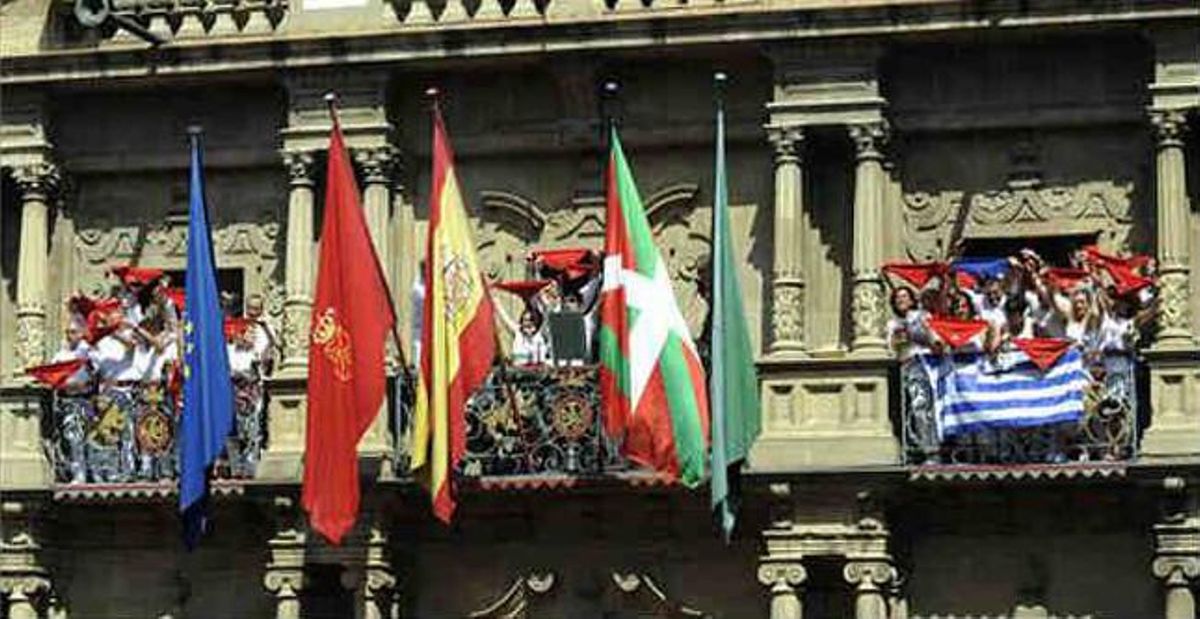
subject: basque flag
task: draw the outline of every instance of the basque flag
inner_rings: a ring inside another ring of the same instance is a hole
[[[180,442],[181,472],[179,484],[184,543],[193,549],[207,528],[208,473],[213,463],[225,447],[226,438],[231,431],[234,411],[234,397],[223,327],[224,319],[220,305],[215,275],[216,271],[204,193],[200,129],[190,128],[191,155],[189,222],[185,286],[187,302],[183,314],[184,382]]]

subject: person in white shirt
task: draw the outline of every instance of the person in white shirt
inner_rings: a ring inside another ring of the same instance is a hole
[[[93,379],[90,367],[86,363],[64,382],[54,395],[54,406],[59,432],[57,445],[65,451],[65,467],[71,483],[87,483],[87,428],[93,414],[91,396]],[[89,362],[91,347],[85,339],[86,327],[83,318],[73,314],[64,334],[64,345],[53,357],[52,362],[63,362],[83,359]]]
[[[421,260],[414,278],[411,291],[411,347],[412,357],[409,362],[419,367],[421,360],[421,343],[423,328],[425,300],[426,296],[425,281],[425,261]]]
[[[235,322],[228,333],[227,351],[234,388],[236,421],[234,445],[228,451],[231,473],[236,477],[249,478],[254,476],[260,456],[262,431],[261,426],[264,402],[260,358],[256,350],[252,322],[248,320]]]
[[[888,323],[888,343],[901,362],[906,361],[918,355],[929,353],[929,336],[927,324],[928,313],[918,306],[913,291],[905,286],[893,289],[890,300],[893,316]]]
[[[502,324],[512,335],[511,358],[514,364],[522,366],[542,365],[549,361],[551,357],[549,344],[542,328],[542,318],[540,313],[532,307],[527,305],[521,314],[519,323],[515,322],[501,304],[495,304],[496,309]]]
[[[1004,308],[1009,295],[1005,291],[1005,280],[995,277],[990,277],[983,282],[983,292],[968,288],[960,289],[970,300],[978,318],[988,322],[993,333],[1002,333],[1006,331],[1006,323],[1007,319]]]
[[[258,361],[260,373],[264,376],[272,373],[278,347],[278,340],[273,329],[263,317],[263,300],[261,295],[254,294],[247,296],[246,305],[246,317],[250,323],[248,327],[254,353]]]
[[[109,483],[130,481],[135,473],[135,445],[134,430],[137,396],[143,374],[139,372],[135,363],[135,345],[131,329],[119,311],[103,316],[100,326],[109,332],[101,337],[91,351],[91,359],[100,385],[96,400],[96,419],[88,447],[91,472],[97,481]]]

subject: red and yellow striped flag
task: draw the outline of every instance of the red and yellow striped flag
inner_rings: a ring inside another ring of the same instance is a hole
[[[453,155],[440,112],[435,105],[433,116],[433,172],[424,279],[426,287],[419,376],[413,425],[411,468],[430,488],[435,516],[448,523],[456,505],[450,479],[466,449],[466,427],[465,410],[468,399],[487,377],[495,354],[495,338],[492,300],[484,284],[454,166]]]

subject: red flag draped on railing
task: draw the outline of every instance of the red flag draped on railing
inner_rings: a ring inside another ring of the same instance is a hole
[[[354,176],[336,116],[333,121],[328,156],[324,220],[320,242],[319,266],[310,333],[306,451],[302,502],[315,529],[337,545],[355,522],[360,499],[357,444],[384,404],[385,388],[384,347],[395,320],[382,271],[369,236]]]
[[[929,326],[939,338],[953,348],[959,348],[964,346],[987,329],[988,323],[981,320],[967,320],[948,317],[934,317],[929,320]]]
[[[1044,371],[1054,366],[1058,361],[1070,348],[1072,344],[1070,340],[1055,338],[1016,338],[1012,340],[1014,345],[1025,353],[1038,368]]]
[[[51,363],[27,368],[26,373],[38,381],[54,389],[60,389],[66,382],[73,375],[87,363],[87,359],[72,359],[66,361]]]

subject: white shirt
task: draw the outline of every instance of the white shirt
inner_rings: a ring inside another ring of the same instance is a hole
[[[512,346],[512,360],[519,365],[532,365],[546,363],[549,358],[549,346],[544,335],[539,331],[530,336],[518,331],[514,334]]]
[[[274,334],[270,327],[266,322],[259,320],[253,320],[250,324],[248,328],[252,330],[253,352],[256,357],[260,362],[265,364],[274,358]]]
[[[161,351],[153,354],[150,370],[150,378],[154,380],[165,379],[170,366],[178,359],[178,353],[179,349],[177,344],[176,339],[173,335],[166,334],[164,343]]]
[[[1132,319],[1106,315],[1101,322],[1099,338],[1099,345],[1101,350],[1111,352],[1125,352],[1133,348],[1137,335]]]
[[[927,314],[924,310],[914,309],[908,311],[903,319],[893,317],[888,323],[889,340],[900,360],[907,360],[914,356],[929,353],[929,335],[924,323]]]
[[[250,374],[257,357],[253,349],[236,345],[232,343],[227,343],[227,351],[230,367],[231,374]]]
[[[110,334],[99,340],[92,352],[92,360],[101,379],[108,381],[142,380],[146,370],[144,357],[140,368],[137,362],[137,351],[129,348],[114,335]]]
[[[411,343],[412,354],[413,358],[411,362],[419,365],[421,361],[421,341],[423,328],[424,308],[426,293],[423,277],[424,273],[416,273],[411,292],[411,326],[412,330]]]
[[[1007,324],[1007,317],[1004,310],[1007,296],[1003,294],[995,305],[989,301],[986,294],[967,289],[963,291],[970,299],[980,320],[984,320],[1000,332],[1004,332]]]

